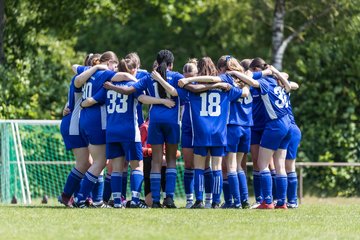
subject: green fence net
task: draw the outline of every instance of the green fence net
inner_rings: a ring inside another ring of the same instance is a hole
[[[55,198],[62,192],[67,176],[74,165],[75,160],[71,151],[66,151],[60,132],[59,125],[60,121],[4,121],[0,123],[1,136],[0,183],[0,202],[9,203],[14,196],[17,198],[18,202],[24,202],[24,196],[26,196],[26,180],[25,171],[21,171],[22,167],[21,155],[23,155],[23,162],[25,167],[31,199],[41,198],[45,195],[51,198]],[[177,169],[178,171],[175,197],[184,198],[185,196],[182,180],[183,176],[183,160],[179,158]],[[128,183],[128,196],[131,196],[129,187]]]

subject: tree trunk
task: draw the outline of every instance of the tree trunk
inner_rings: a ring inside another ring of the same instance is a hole
[[[4,42],[3,37],[4,37],[5,19],[5,0],[0,0],[0,64],[3,64],[5,62],[4,49]]]
[[[272,28],[272,63],[277,69],[281,70],[282,68],[283,50],[280,54],[279,50],[283,42],[284,36],[284,29],[285,7],[285,0],[276,0],[275,6],[274,17]]]

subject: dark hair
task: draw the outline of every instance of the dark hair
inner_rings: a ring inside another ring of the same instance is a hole
[[[105,52],[101,55],[100,60],[101,63],[107,62],[108,61],[113,60],[117,62],[119,62],[118,59],[117,55],[113,52],[112,51],[109,51]]]
[[[93,54],[94,53],[91,53],[87,55],[84,61],[84,65],[87,66],[93,66],[99,64],[100,64],[100,59],[101,55],[97,53]]]
[[[167,81],[167,77],[166,73],[168,66],[170,66],[174,61],[174,57],[171,51],[165,49],[158,52],[156,60],[159,65],[158,66],[156,69],[157,72],[162,76],[165,81]],[[158,91],[160,98],[166,98],[166,93],[165,89],[160,85],[162,84],[158,84]]]
[[[124,72],[131,73],[131,69],[132,70],[137,68],[137,64],[136,63],[133,59],[127,58],[123,59],[121,59],[119,63],[118,68],[120,72]]]
[[[131,59],[136,63],[136,67],[139,68],[140,68],[141,63],[139,55],[135,52],[132,52],[128,54],[125,57],[125,59]]]
[[[249,70],[249,67],[252,61],[252,59],[244,59],[240,61],[240,65],[244,68],[245,71]]]
[[[249,68],[259,68],[263,70],[267,68],[268,64],[261,58],[257,57],[258,58],[254,58],[251,62],[249,66]]]
[[[217,76],[218,74],[218,72],[214,63],[210,57],[204,57],[200,59],[198,63],[198,75],[201,76]]]

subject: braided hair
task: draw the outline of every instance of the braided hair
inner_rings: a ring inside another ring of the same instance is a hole
[[[174,57],[172,52],[168,50],[165,49],[158,52],[156,60],[158,64],[158,66],[156,69],[156,70],[162,77],[166,82],[167,80],[167,74],[166,74],[168,66],[170,66],[174,61]],[[162,84],[158,84],[158,91],[160,98],[166,98],[166,93],[165,89],[160,85]]]

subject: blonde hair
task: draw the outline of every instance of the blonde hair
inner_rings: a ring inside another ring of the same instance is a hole
[[[183,73],[185,74],[189,74],[196,75],[198,73],[197,60],[196,58],[191,58],[193,59],[189,59],[187,63],[184,65],[183,69]]]
[[[121,59],[119,63],[119,70],[120,72],[124,72],[131,73],[132,70],[137,68],[137,64],[135,60],[134,62],[134,59],[126,58],[125,59]]]

